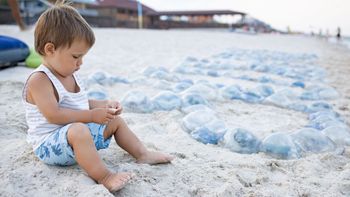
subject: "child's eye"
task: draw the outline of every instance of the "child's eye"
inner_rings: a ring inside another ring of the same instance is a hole
[[[73,54],[73,58],[78,59],[79,57],[78,56],[74,56]]]

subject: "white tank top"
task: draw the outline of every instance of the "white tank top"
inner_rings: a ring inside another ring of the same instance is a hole
[[[66,125],[60,125],[49,123],[47,120],[39,110],[37,106],[27,102],[27,83],[29,78],[33,73],[38,72],[42,72],[46,74],[51,81],[58,94],[59,99],[58,103],[59,107],[81,110],[89,109],[88,98],[82,83],[78,77],[74,73],[73,75],[77,84],[79,87],[80,91],[77,93],[68,92],[64,87],[62,83],[58,80],[46,66],[41,65],[31,73],[27,79],[23,89],[22,98],[25,107],[26,113],[26,120],[29,128],[27,134],[27,141],[32,145],[34,150],[40,146],[54,131]]]

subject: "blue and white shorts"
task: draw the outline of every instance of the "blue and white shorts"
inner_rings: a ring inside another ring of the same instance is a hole
[[[67,137],[67,132],[71,124],[65,126],[58,129],[45,140],[45,142],[40,145],[34,152],[37,157],[46,164],[55,165],[65,166],[72,165],[76,163],[75,156],[71,146],[69,145]],[[106,148],[110,145],[111,137],[105,140],[103,135],[106,125],[99,124],[93,123],[87,123],[87,125],[93,138],[93,140],[97,150]]]

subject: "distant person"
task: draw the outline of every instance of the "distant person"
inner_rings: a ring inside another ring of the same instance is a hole
[[[329,38],[330,34],[329,33],[329,29],[327,27],[326,32],[326,36],[325,34],[326,38]]]
[[[97,150],[107,148],[113,135],[117,144],[133,156],[138,163],[154,164],[171,162],[172,156],[159,152],[149,151],[129,128],[123,119],[119,116],[122,112],[122,107],[118,101],[108,101],[88,100],[80,79],[75,72],[79,70],[83,58],[95,42],[94,34],[90,26],[74,8],[63,3],[63,1],[58,1],[56,5],[45,11],[37,21],[34,38],[35,50],[43,57],[43,63],[31,73],[25,84],[22,96],[26,111],[26,120],[29,127],[27,141],[33,145],[34,153],[42,162],[52,165],[68,166],[77,163],[86,171],[88,175],[98,183],[103,185],[110,191],[117,191],[124,187],[131,178],[132,174],[128,172],[118,173],[111,172],[100,158]]]
[[[322,29],[319,29],[318,37],[319,35],[319,37],[323,37],[323,33]]]
[[[315,34],[312,30],[310,34],[312,35],[310,36],[312,36],[316,35]]]
[[[341,39],[341,28],[339,26],[337,29],[337,34],[336,35],[337,39]]]
[[[21,30],[25,30],[26,28],[26,26],[23,21],[20,15],[20,11],[19,9],[17,0],[7,0],[9,6],[11,10],[12,15],[15,20],[17,24],[20,28]]]

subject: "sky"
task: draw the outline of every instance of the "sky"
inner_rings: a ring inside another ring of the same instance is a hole
[[[319,33],[320,29],[324,35],[328,28],[330,35],[334,35],[338,26],[341,28],[342,34],[350,36],[350,0],[139,0],[144,4],[158,11],[179,10],[231,10],[245,12],[252,16],[269,24],[273,27],[285,31],[288,25],[292,31],[302,31],[309,34],[312,30],[315,33]]]

